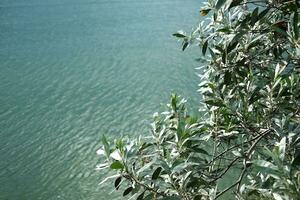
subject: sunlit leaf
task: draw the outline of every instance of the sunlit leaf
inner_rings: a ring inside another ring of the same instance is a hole
[[[122,160],[122,157],[120,151],[117,149],[111,153],[110,156],[112,158],[115,160],[120,161]]]
[[[116,161],[114,162],[110,165],[111,170],[112,169],[123,169],[124,168],[123,164],[119,161]]]

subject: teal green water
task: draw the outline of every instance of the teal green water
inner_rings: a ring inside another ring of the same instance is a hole
[[[102,174],[94,170],[99,159],[95,153],[99,147],[101,134],[106,133],[111,137],[117,137],[123,134],[137,135],[147,133],[152,113],[161,108],[160,104],[166,102],[171,92],[175,91],[184,96],[194,105],[198,105],[198,97],[196,93],[198,80],[194,69],[198,64],[192,60],[197,56],[190,50],[181,53],[177,40],[171,37],[172,33],[180,29],[190,30],[197,23],[200,2],[195,0],[20,0],[0,0],[0,7],[0,200],[54,200],[58,199],[73,200],[89,200],[114,199],[115,194],[110,194],[111,188],[99,186]]]

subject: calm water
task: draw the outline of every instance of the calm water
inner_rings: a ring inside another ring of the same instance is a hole
[[[161,108],[160,104],[166,102],[171,91],[175,91],[187,97],[192,104],[197,105],[198,97],[196,93],[198,80],[194,69],[198,64],[192,60],[197,56],[190,50],[184,53],[180,51],[178,42],[170,34],[180,29],[190,30],[197,22],[200,2],[195,0],[0,0],[0,7],[0,200],[54,200],[58,199],[75,200],[89,200],[114,199],[114,193],[110,194],[111,188],[98,186],[102,175],[94,170],[98,160],[95,152],[99,146],[101,134],[106,133],[111,137],[116,137],[122,134],[146,134],[152,113]]]

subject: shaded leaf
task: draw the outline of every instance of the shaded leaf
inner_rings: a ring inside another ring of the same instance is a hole
[[[265,18],[266,14],[268,14],[268,13],[270,9],[271,8],[267,8],[261,12],[258,16],[258,20],[261,20],[264,16]]]
[[[137,198],[136,200],[142,200],[144,197],[145,192],[142,192]]]
[[[258,20],[259,19],[258,16],[258,12],[259,8],[257,6],[252,13],[251,18],[251,26],[255,26],[254,25]]]
[[[293,167],[299,167],[300,165],[300,154],[296,156],[293,161],[292,164]]]
[[[119,177],[115,180],[114,185],[117,191],[119,189],[122,178],[121,176]]]
[[[226,51],[223,51],[222,56],[222,61],[225,65],[227,60],[227,55]]]
[[[159,176],[162,170],[162,167],[158,167],[154,172],[152,175],[152,180],[156,180]]]
[[[295,36],[296,41],[299,37],[299,33],[298,20],[298,15],[297,8],[294,13],[293,22],[293,28]]]
[[[289,37],[289,36],[285,30],[278,27],[279,26],[273,25],[272,28],[275,32],[283,36],[288,37]]]
[[[172,35],[179,38],[185,38],[186,36],[186,35],[183,31],[179,31],[173,34]]]
[[[232,33],[231,32],[231,31],[230,27],[223,27],[225,28],[217,29],[216,32]]]
[[[153,200],[154,195],[155,194],[151,193],[149,194],[146,196],[145,196],[144,200]]]
[[[233,42],[232,44],[232,42],[228,45],[227,50],[228,55],[238,44],[238,42]]]
[[[187,47],[189,43],[188,42],[184,42],[182,47],[182,51],[184,51]]]
[[[203,45],[202,50],[202,54],[205,55],[207,50],[208,42],[208,40],[206,40]]]
[[[230,5],[228,9],[230,9],[234,7],[239,5],[243,0],[233,0]]]
[[[133,187],[129,187],[123,192],[123,196],[125,196],[129,194],[133,189]]]
[[[209,51],[213,60],[216,61],[216,56],[214,52],[210,47],[209,50]]]
[[[218,10],[219,9],[225,4],[226,0],[218,0],[215,6],[216,9]]]
[[[202,196],[201,195],[197,195],[192,199],[195,200],[202,200]]]
[[[167,196],[165,197],[164,197],[160,200],[181,200],[181,198],[177,196]]]
[[[250,98],[249,97],[249,102],[248,102],[250,106],[252,104],[261,98],[262,96],[260,92],[261,88],[260,87],[256,87],[253,92]]]
[[[194,147],[192,148],[194,152],[205,154],[205,155],[209,155],[209,153],[205,150],[202,148],[196,147]]]
[[[209,105],[221,107],[225,106],[224,105],[224,104],[222,100],[214,99],[208,99],[204,101],[206,102],[205,103]]]

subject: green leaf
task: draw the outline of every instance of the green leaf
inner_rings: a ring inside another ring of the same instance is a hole
[[[252,161],[253,164],[260,167],[264,168],[268,168],[274,170],[278,170],[278,167],[273,164],[270,162],[263,160],[256,160]]]
[[[143,200],[145,192],[146,191],[143,192],[138,196],[136,200]]]
[[[283,200],[283,199],[280,194],[276,193],[272,193],[275,200]]]
[[[251,26],[254,26],[257,21],[259,20],[258,15],[259,8],[257,6],[252,13],[251,18]]]
[[[192,199],[195,200],[202,200],[202,195],[197,195]]]
[[[210,47],[209,50],[209,51],[213,60],[216,61],[216,56],[214,52]]]
[[[158,167],[154,172],[152,176],[152,180],[156,180],[159,176],[162,170],[162,167]]]
[[[248,101],[249,105],[250,105],[257,101],[258,100],[262,97],[262,94],[260,92],[261,88],[260,87],[256,87],[251,95],[250,99],[249,97],[249,103]]]
[[[233,38],[230,43],[232,43],[239,42],[241,37],[246,33],[244,32],[240,32],[236,34]]]
[[[230,9],[234,7],[239,5],[243,0],[232,0],[232,1],[228,9]]]
[[[184,42],[182,47],[182,51],[184,51],[187,47],[189,43],[188,42]]]
[[[203,154],[208,155],[210,154],[205,150],[202,148],[196,147],[192,147],[193,152],[199,153]]]
[[[179,31],[173,34],[172,35],[179,38],[185,38],[186,36],[186,35],[183,31]]]
[[[271,8],[267,8],[261,12],[258,16],[258,20],[261,20],[264,16],[265,18],[266,14],[268,14],[268,13],[270,9]]]
[[[298,20],[298,15],[297,8],[294,13],[293,22],[293,28],[295,36],[295,38],[297,41],[299,37],[299,33]]]
[[[217,29],[216,32],[230,33],[231,33],[231,31],[230,27],[225,27],[223,28]]]
[[[178,160],[178,162],[175,161],[172,166],[172,171],[173,173],[182,171],[184,169],[189,166],[189,163],[188,163],[183,160]]]
[[[240,151],[234,150],[231,152],[237,157],[242,157],[242,155]]]
[[[227,54],[229,54],[238,44],[238,42],[233,42],[232,44],[232,42],[228,45],[227,50]]]
[[[215,6],[215,7],[217,10],[221,8],[226,2],[226,0],[218,0]]]
[[[285,156],[286,144],[286,137],[283,137],[279,143],[278,142],[279,152],[279,158],[283,161]]]
[[[117,191],[119,189],[122,178],[121,176],[119,177],[115,180],[114,185]]]
[[[234,7],[240,5],[238,4],[242,3],[243,0],[232,0],[232,1],[228,9],[230,9]]]
[[[129,194],[133,189],[133,187],[129,187],[123,192],[123,196],[125,196]]]
[[[202,50],[202,54],[205,55],[207,50],[208,42],[208,40],[206,40],[203,45]]]
[[[111,170],[112,169],[123,169],[124,168],[123,164],[119,161],[116,161],[114,162],[110,165]]]
[[[272,29],[276,32],[283,36],[288,37],[290,36],[288,35],[287,32],[276,26],[272,26]]]
[[[216,99],[208,99],[204,101],[206,104],[214,106],[221,107],[225,106],[222,100]]]
[[[227,55],[226,51],[223,51],[222,56],[222,61],[225,65],[227,60]]]
[[[154,195],[155,194],[151,193],[149,194],[146,196],[145,196],[144,200],[153,200],[154,199]]]
[[[181,198],[177,196],[166,196],[168,197],[164,197],[160,200],[181,200]]]
[[[300,154],[296,156],[293,161],[292,164],[293,167],[299,167],[300,165]]]

